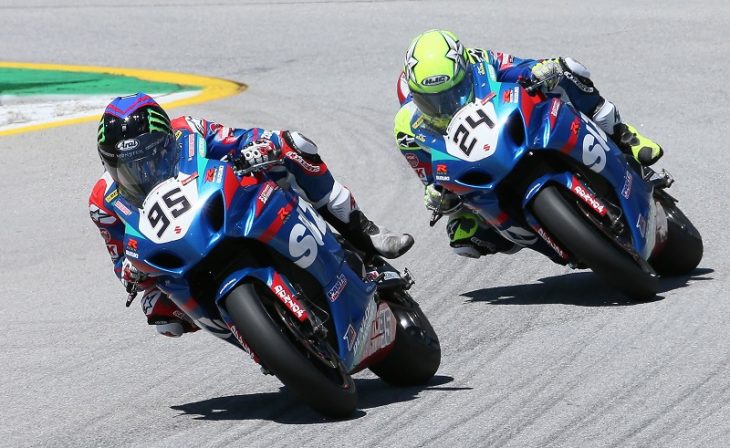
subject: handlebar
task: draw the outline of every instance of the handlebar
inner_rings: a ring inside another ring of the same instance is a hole
[[[556,78],[562,77],[562,74],[552,74],[554,75],[545,78],[540,81],[536,81],[532,79],[525,78],[521,78],[518,82],[526,91],[529,96],[534,96],[541,93],[539,89],[543,84]]]

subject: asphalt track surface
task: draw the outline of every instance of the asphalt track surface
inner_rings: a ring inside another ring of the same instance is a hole
[[[300,129],[317,142],[335,174],[354,191],[363,209],[380,224],[415,234],[417,245],[396,264],[410,267],[419,281],[413,290],[441,337],[444,358],[437,376],[426,387],[393,389],[367,373],[356,375],[361,407],[350,421],[329,422],[316,416],[239,351],[201,332],[175,340],[159,336],[145,323],[139,305],[124,309],[124,292],[112,273],[104,245],[87,214],[87,196],[101,169],[94,147],[95,123],[89,123],[0,138],[0,446],[132,446],[155,447],[206,446],[728,446],[730,442],[730,299],[728,295],[728,160],[726,132],[730,93],[726,79],[730,9],[727,2],[594,2],[544,3],[363,1],[253,2],[218,1],[202,7],[193,1],[4,1],[0,6],[0,56],[6,60],[148,68],[215,76],[243,82],[251,87],[241,95],[176,111],[235,125]],[[450,253],[442,223],[430,230],[418,180],[395,149],[391,138],[392,118],[398,107],[393,86],[411,37],[434,26],[455,30],[468,46],[485,46],[527,57],[570,55],[588,65],[601,92],[619,104],[624,117],[664,144],[668,154],[661,163],[678,179],[672,191],[705,237],[705,258],[694,275],[661,281],[661,294],[653,303],[631,304],[586,271],[570,271],[528,251],[471,262]]]

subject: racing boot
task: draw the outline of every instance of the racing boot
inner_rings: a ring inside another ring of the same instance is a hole
[[[521,249],[521,247],[501,236],[493,227],[488,224],[479,216],[473,213],[464,211],[451,216],[446,228],[450,241],[450,245],[456,254],[466,257],[473,258],[478,258],[484,255],[499,253],[505,253],[510,254],[515,253]]]
[[[612,137],[622,151],[633,156],[642,166],[649,166],[653,164],[662,157],[663,153],[662,148],[658,144],[646,137],[641,135],[634,127],[625,123],[618,123],[615,127]]]
[[[366,252],[374,252],[385,258],[391,259],[399,257],[409,250],[414,245],[414,238],[409,234],[396,234],[385,228],[377,225],[363,214],[361,210],[357,209],[351,212],[349,218],[349,222],[343,225],[335,226],[345,238],[357,248]]]

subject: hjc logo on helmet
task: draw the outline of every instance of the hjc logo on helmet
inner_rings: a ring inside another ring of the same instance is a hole
[[[121,151],[124,151],[133,149],[137,147],[139,143],[136,139],[126,139],[128,140],[123,140],[117,143],[116,148]]]
[[[421,83],[424,86],[430,86],[439,85],[445,83],[451,78],[447,75],[438,75],[434,76],[428,77],[422,80]]]

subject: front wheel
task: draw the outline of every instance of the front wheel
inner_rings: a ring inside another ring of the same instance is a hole
[[[310,406],[319,412],[330,417],[340,418],[349,417],[356,408],[357,394],[355,385],[351,377],[346,371],[338,355],[323,337],[305,336],[306,332],[294,327],[302,324],[290,314],[266,287],[256,288],[254,284],[244,283],[233,289],[226,299],[225,306],[241,336],[260,359],[263,366],[273,373],[280,381],[292,390]]]
[[[613,243],[591,222],[578,211],[578,206],[572,204],[561,195],[556,186],[546,186],[536,195],[532,207],[535,216],[551,235],[555,237],[575,258],[589,267],[607,282],[634,300],[648,300],[655,296],[658,289],[658,276],[643,270],[630,255]]]
[[[369,367],[371,371],[385,381],[396,386],[410,386],[423,384],[432,378],[440,366],[441,354],[440,344],[437,336],[429,321],[419,306],[407,293],[402,292],[397,301],[387,303],[396,318],[396,334],[394,346],[383,361]]]

